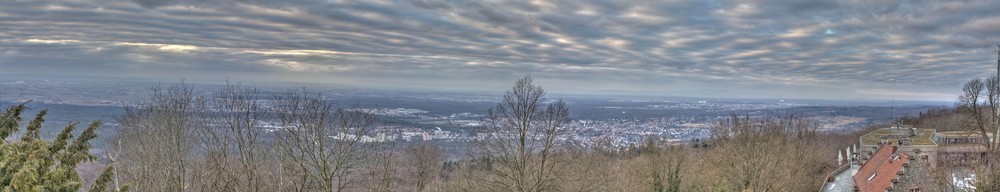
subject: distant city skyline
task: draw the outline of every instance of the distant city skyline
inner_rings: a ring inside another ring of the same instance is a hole
[[[1000,1],[916,1],[910,2],[847,0],[837,1],[788,0],[766,1],[590,1],[584,0],[522,1],[451,1],[447,0],[365,1],[254,0],[250,1],[142,0],[19,1],[0,1],[0,75],[11,77],[54,78],[60,77],[138,79],[173,82],[185,79],[195,82],[308,83],[388,89],[503,92],[518,78],[529,74],[552,94],[575,94],[741,98],[910,100],[954,101],[966,80],[996,74],[996,44],[1000,37]]]

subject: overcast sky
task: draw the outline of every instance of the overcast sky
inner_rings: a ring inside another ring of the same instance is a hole
[[[44,1],[0,0],[0,75],[83,76],[212,81],[328,83],[363,87],[444,90],[504,91],[519,77],[532,74],[550,93],[566,93],[769,98],[870,99],[906,99],[952,101],[960,91],[961,83],[971,78],[988,76],[996,71],[996,43],[1000,38],[1000,1],[923,1],[852,0],[834,1],[798,0],[706,0],[608,1],[568,0],[510,1],[388,0],[343,1],[285,0],[168,0]]]

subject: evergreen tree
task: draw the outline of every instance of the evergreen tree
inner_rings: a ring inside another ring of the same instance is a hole
[[[53,142],[44,141],[40,137],[40,129],[48,110],[40,111],[36,116],[25,128],[25,132],[17,139],[7,138],[18,132],[22,122],[21,114],[26,110],[25,103],[10,107],[0,116],[0,191],[6,192],[23,191],[64,191],[68,192],[77,191],[81,188],[83,183],[76,170],[77,164],[96,160],[96,156],[88,153],[91,148],[90,141],[96,138],[96,129],[102,125],[100,121],[92,122],[74,141],[71,133],[76,127],[77,123],[72,123],[65,127]],[[110,165],[94,185],[95,191],[102,191],[110,179]]]

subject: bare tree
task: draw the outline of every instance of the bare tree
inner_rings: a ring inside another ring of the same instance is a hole
[[[956,103],[956,107],[959,112],[966,114],[971,121],[966,125],[979,133],[981,138],[985,141],[983,144],[989,151],[996,151],[999,137],[990,138],[989,134],[995,134],[998,130],[996,113],[997,107],[1000,103],[997,97],[1000,96],[1000,90],[998,90],[998,85],[997,76],[984,79],[975,78],[963,84],[962,93],[959,97]]]
[[[276,113],[282,129],[277,135],[277,143],[282,161],[284,175],[289,176],[296,191],[342,191],[352,186],[358,176],[356,172],[362,164],[365,156],[373,152],[376,145],[372,142],[362,141],[372,130],[376,121],[376,116],[364,112],[356,107],[348,108],[339,108],[320,94],[303,91],[291,91],[283,96],[278,96],[275,103]]]
[[[968,130],[968,127],[964,126],[971,120],[967,120],[969,116],[961,113],[958,113],[956,108],[936,107],[938,108],[931,108],[924,112],[920,112],[917,117],[906,117],[902,118],[904,123],[912,124],[916,127],[934,128],[938,131],[947,131]]]
[[[366,161],[363,165],[363,173],[366,178],[364,183],[367,187],[368,191],[375,192],[383,192],[394,191],[398,179],[397,174],[399,163],[399,154],[396,150],[396,143],[391,142],[389,143],[382,143],[378,144],[372,154],[368,156]]]
[[[617,189],[610,186],[613,182],[611,173],[618,171],[614,166],[612,159],[603,151],[599,152],[593,148],[589,149],[579,143],[580,147],[563,147],[559,155],[555,160],[567,165],[560,167],[559,173],[561,176],[560,180],[557,184],[560,191],[612,191]],[[572,145],[561,145],[564,146],[574,146]]]
[[[985,155],[981,161],[985,163],[983,163],[971,166],[975,173],[976,181],[973,183],[975,187],[975,191],[979,192],[996,191],[1000,191],[1000,167],[994,162],[1000,162],[1000,154],[992,152]]]
[[[196,133],[199,137],[206,169],[201,171],[206,172],[206,189],[213,191],[265,191],[266,184],[271,181],[266,180],[261,172],[262,168],[272,159],[266,149],[270,144],[266,143],[261,137],[264,133],[262,126],[271,114],[259,101],[259,93],[256,89],[228,83],[211,97],[207,99],[207,106],[211,108],[200,115],[199,129]]]
[[[487,160],[487,177],[480,179],[482,186],[497,191],[532,191],[555,190],[555,181],[559,179],[559,173],[565,163],[555,160],[556,146],[558,141],[571,134],[572,130],[562,126],[570,121],[568,109],[562,101],[546,103],[544,90],[539,86],[533,84],[533,79],[530,76],[517,80],[513,88],[504,94],[504,100],[494,108],[489,109],[482,120],[485,128],[492,136],[477,143],[478,149],[483,158]]]
[[[183,191],[192,190],[194,178],[192,168],[194,154],[193,149],[197,140],[194,136],[196,116],[203,108],[198,105],[201,99],[195,94],[193,86],[182,82],[165,88],[159,85],[154,86],[148,102],[125,108],[125,114],[118,119],[122,126],[117,136],[122,140],[116,147],[119,151],[118,163],[123,179],[132,183],[132,188],[138,191]]]
[[[427,186],[427,185],[436,180],[440,173],[445,159],[445,153],[439,146],[432,144],[414,144],[405,148],[403,153],[405,161],[403,169],[405,169],[404,176],[407,180],[407,183],[414,185],[413,191],[423,191]]]
[[[818,180],[804,180],[801,178],[814,178],[812,174],[822,172],[824,166],[823,161],[817,159],[809,140],[814,139],[816,134],[814,126],[805,120],[791,116],[784,118],[765,117],[761,118],[753,118],[745,116],[732,115],[732,117],[724,120],[712,127],[711,136],[714,144],[711,153],[718,156],[709,160],[709,165],[719,170],[721,180],[725,182],[724,187],[734,191],[803,191],[812,190],[818,186]]]

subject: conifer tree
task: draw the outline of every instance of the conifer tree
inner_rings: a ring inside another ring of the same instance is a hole
[[[90,141],[96,138],[96,129],[103,124],[99,121],[92,122],[74,141],[72,133],[78,123],[72,123],[65,127],[53,142],[47,142],[40,138],[40,129],[48,110],[40,111],[36,116],[25,128],[25,132],[18,139],[7,138],[18,132],[21,126],[22,120],[21,114],[26,110],[25,103],[8,108],[0,117],[0,191],[6,192],[21,191],[77,191],[82,187],[83,183],[76,170],[77,164],[96,160],[96,156],[88,153],[91,148]],[[99,179],[94,185],[93,191],[102,191],[110,179]],[[110,165],[101,177],[110,177],[109,173]]]

